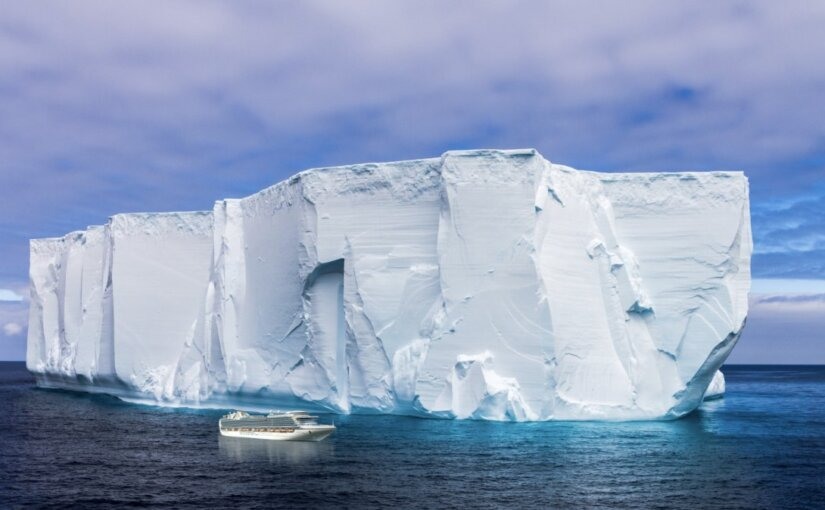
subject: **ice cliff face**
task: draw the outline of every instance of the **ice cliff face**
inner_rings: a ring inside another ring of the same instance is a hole
[[[212,213],[116,214],[105,226],[31,243],[31,303],[27,364],[41,385],[78,388],[171,403],[214,403],[312,407],[341,412],[372,412],[499,420],[589,419],[646,419],[678,417],[698,407],[715,373],[736,342],[746,318],[751,244],[747,180],[742,173],[599,174],[551,164],[533,150],[449,152],[437,159],[308,170],[248,198],[218,201]]]

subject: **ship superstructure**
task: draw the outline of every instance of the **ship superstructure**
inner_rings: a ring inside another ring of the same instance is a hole
[[[219,427],[221,435],[233,437],[246,437],[275,440],[316,441],[322,441],[336,430],[334,425],[317,423],[318,417],[303,411],[290,411],[282,413],[272,412],[266,415],[254,415],[241,411],[235,411],[222,417],[219,423]]]

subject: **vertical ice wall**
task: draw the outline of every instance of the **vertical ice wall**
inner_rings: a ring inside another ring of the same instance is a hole
[[[646,317],[649,334],[657,353],[664,386],[669,390],[676,389],[676,403],[668,412],[677,416],[689,411],[700,403],[707,387],[739,337],[747,315],[747,298],[750,287],[750,260],[752,249],[747,181],[741,173],[724,172],[677,174],[602,174],[600,178],[614,211],[617,232],[625,244],[634,248],[637,270],[651,305]]]
[[[103,287],[104,283],[106,234],[103,227],[92,227],[82,232],[73,232],[61,238],[41,239],[31,241],[31,263],[29,341],[27,352],[27,367],[37,373],[51,374],[69,384],[76,378],[88,382],[103,370],[111,374],[111,367],[101,360],[101,343],[103,339]]]
[[[202,312],[206,286],[211,270],[212,226],[211,215],[204,213],[164,213],[160,214],[123,214],[114,216],[105,227],[96,226],[55,239],[33,240],[31,244],[31,300],[29,346],[26,366],[41,376],[41,383],[49,385],[92,385],[129,393],[144,393],[155,398],[169,398],[181,393],[183,384],[175,377],[181,355],[193,342],[193,330]]]
[[[396,353],[430,334],[426,321],[438,297],[438,272],[436,245],[440,195],[438,159],[375,165],[360,165],[307,174],[304,179],[306,201],[312,206],[315,248],[308,262],[322,265],[337,262],[343,269],[342,280],[343,318],[345,345],[344,359],[339,355],[337,373],[348,378],[348,398],[350,406],[387,412],[411,404],[414,390],[397,391],[396,387],[411,384],[401,379],[412,377],[416,361],[394,357]]]
[[[212,220],[208,213],[168,213],[164,214],[124,214],[114,216],[109,224],[112,242],[111,273],[112,282],[114,371],[117,378],[140,392],[150,394],[156,398],[171,398],[180,394],[196,396],[200,390],[190,388],[199,381],[185,380],[187,374],[178,372],[182,353],[193,345],[211,268]]]
[[[306,171],[248,198],[217,201],[212,213],[118,214],[106,225],[56,239],[32,241],[32,304],[27,362],[41,384],[78,387],[170,402],[254,402],[287,407],[310,406],[342,412],[382,412],[500,420],[569,419],[627,419],[676,417],[695,408],[742,329],[746,311],[751,246],[746,178],[740,173],[599,174],[551,164],[533,150],[448,152],[439,159],[360,165]]]
[[[598,174],[550,164],[537,194],[538,235],[543,241],[537,250],[539,269],[552,314],[555,352],[555,417],[631,417],[639,414],[678,415],[697,406],[711,378],[729,352],[745,321],[751,246],[748,211],[747,181],[739,173],[645,174]]]
[[[264,392],[273,403],[310,402],[344,412],[356,407],[392,411],[396,407],[392,363],[384,346],[420,336],[420,325],[438,294],[435,242],[437,231],[439,192],[438,160],[425,160],[379,165],[361,165],[308,172],[245,199],[220,201],[215,205],[215,311],[213,318],[223,358],[227,388],[229,392]]]
[[[442,310],[416,387],[423,409],[450,416],[512,420],[536,419],[549,413],[548,403],[552,398],[552,380],[548,368],[552,356],[553,344],[549,310],[542,302],[541,287],[533,257],[535,250],[534,232],[536,213],[533,203],[536,183],[544,171],[544,160],[533,151],[497,152],[450,152],[442,158],[442,201],[439,220],[437,253],[439,257]]]
[[[305,282],[309,273],[302,271],[302,261],[307,258],[309,227],[304,220],[306,205],[302,197],[301,180],[293,179],[241,200],[228,200],[217,202],[214,209],[215,227],[214,264],[212,283],[215,290],[213,321],[217,338],[216,347],[222,354],[220,378],[225,380],[226,391],[238,393],[252,393],[260,391],[270,398],[282,399],[295,395],[295,400],[324,400],[329,391],[330,381],[314,379],[319,373],[313,370],[318,361],[309,343],[303,300]]]

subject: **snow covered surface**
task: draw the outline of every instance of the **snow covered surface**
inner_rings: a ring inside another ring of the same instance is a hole
[[[747,312],[751,242],[747,179],[739,172],[601,174],[552,164],[534,150],[492,151],[448,151],[442,158],[308,170],[249,197],[217,201],[212,212],[115,215],[105,226],[31,242],[31,303],[27,364],[41,385],[98,391],[174,405],[258,405],[496,420],[597,419],[616,420],[674,418],[696,409],[706,394],[725,390],[718,370],[739,337]]]

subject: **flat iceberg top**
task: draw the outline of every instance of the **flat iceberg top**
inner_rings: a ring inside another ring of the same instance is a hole
[[[738,338],[746,316],[752,251],[747,180],[742,172],[598,173],[552,164],[533,149],[450,151],[437,158],[310,169],[246,198],[218,200],[211,212],[117,214],[103,226],[31,243],[31,305],[27,365],[41,385],[79,388],[174,404],[236,403],[350,412],[374,412],[494,420],[599,419],[655,419],[680,417],[700,404],[712,379]]]
[[[207,234],[211,235],[212,223],[212,216],[211,211],[200,211],[194,212],[144,213],[133,213],[117,214],[111,217],[109,225],[113,233],[124,235],[139,235],[154,236],[166,232],[174,231],[183,234],[191,234],[198,235]]]
[[[246,198],[253,199],[265,194],[280,193],[285,187],[299,183],[307,183],[319,193],[338,193],[361,192],[382,186],[401,187],[408,185],[415,187],[425,184],[438,185],[437,178],[445,167],[445,161],[470,159],[478,170],[489,168],[490,164],[503,159],[513,162],[521,159],[527,161],[537,158],[543,159],[536,149],[513,149],[509,150],[475,149],[446,151],[440,158],[430,158],[374,163],[363,163],[325,167],[316,167],[301,171],[290,177]],[[737,188],[742,191],[741,181],[746,179],[743,171],[681,171],[659,172],[614,172],[608,173],[580,170],[561,165],[554,165],[559,171],[589,174],[605,183],[636,183],[643,185],[664,181],[671,183],[675,180],[686,181],[696,181],[700,186],[716,182],[720,179],[731,179],[740,182]],[[464,174],[467,179],[477,178],[484,179],[496,178],[504,179],[515,174],[525,178],[532,178],[536,176],[524,172],[524,167],[517,164],[509,164],[493,173],[481,171]],[[412,171],[407,174],[403,170]]]

